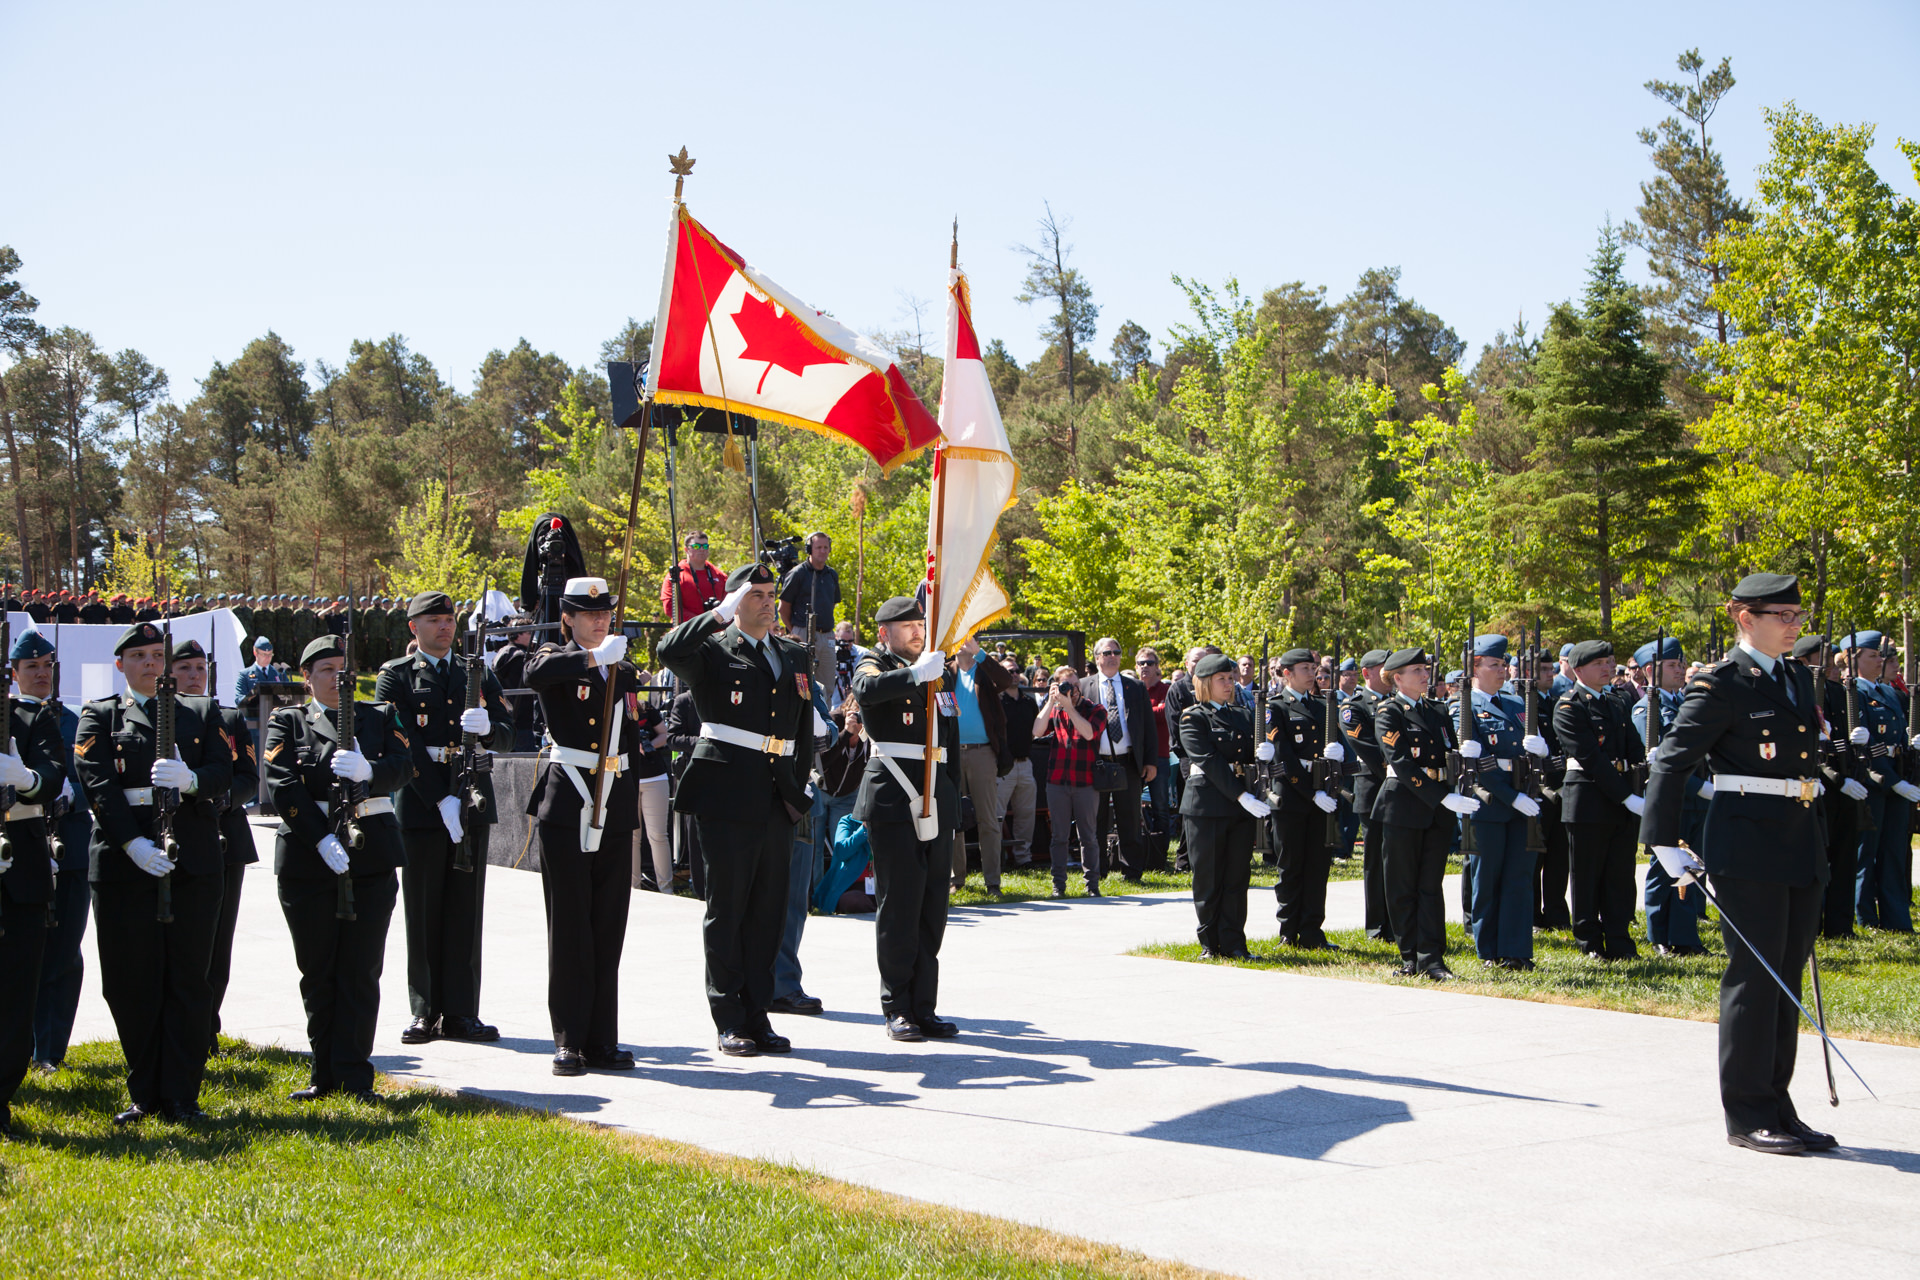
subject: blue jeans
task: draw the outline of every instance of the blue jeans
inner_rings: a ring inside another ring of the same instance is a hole
[[[90,900],[87,864],[83,862],[59,872],[53,901],[57,922],[46,934],[33,1022],[33,1060],[59,1064],[64,1061],[80,995],[84,970],[82,942],[88,923]]]
[[[1517,814],[1507,821],[1472,820],[1476,851],[1471,860],[1471,889],[1468,923],[1480,959],[1532,959],[1533,893],[1535,855],[1526,850],[1527,819]]]
[[[1156,774],[1153,780],[1146,784],[1148,804],[1154,818],[1154,825],[1147,838],[1147,866],[1151,869],[1166,870],[1168,851],[1175,827],[1173,790],[1174,774],[1171,758],[1163,757],[1155,760]]]
[[[775,959],[773,997],[802,994],[802,969],[797,956],[813,889],[824,868],[828,838],[842,817],[851,812],[858,792],[842,797],[828,797],[817,785],[807,824],[796,829],[790,857],[787,899],[781,942]]]
[[[1653,945],[1700,947],[1699,923],[1704,919],[1707,904],[1704,893],[1697,888],[1682,897],[1674,880],[1655,858],[1649,865],[1644,894],[1648,939]],[[1693,849],[1703,849],[1706,804],[1688,798],[1682,809],[1682,839]]]

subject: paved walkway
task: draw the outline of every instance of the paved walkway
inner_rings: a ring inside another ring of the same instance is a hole
[[[804,1166],[842,1179],[1248,1276],[1414,1275],[1437,1277],[1660,1275],[1909,1274],[1920,1254],[1920,1105],[1920,1050],[1858,1043],[1847,1050],[1881,1095],[1877,1104],[1847,1080],[1839,1112],[1825,1106],[1815,1039],[1804,1038],[1796,1098],[1809,1121],[1834,1128],[1848,1145],[1827,1158],[1767,1158],[1726,1147],[1717,1104],[1713,1025],[1403,987],[1166,962],[1123,954],[1143,942],[1191,937],[1188,899],[1152,896],[955,910],[945,944],[942,1009],[964,1032],[942,1045],[893,1045],[880,1030],[870,918],[811,920],[802,952],[809,989],[829,1005],[824,1018],[778,1020],[797,1046],[791,1057],[727,1060],[717,1053],[702,994],[697,903],[636,892],[623,970],[622,1029],[640,1069],[563,1081],[550,1076],[541,896],[535,876],[496,867],[489,872],[484,1015],[503,1029],[499,1044],[405,1046],[404,943],[397,912],[386,963],[378,1065],[391,1074],[731,1152]],[[305,1049],[291,950],[264,861],[247,876],[226,1025],[234,1035]],[[91,965],[77,1037],[112,1036]],[[1331,913],[1343,925],[1358,921],[1358,884],[1333,885]],[[1270,922],[1271,895],[1254,892],[1252,921]]]

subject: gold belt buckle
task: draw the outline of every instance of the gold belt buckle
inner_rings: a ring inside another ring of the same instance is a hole
[[[1799,800],[1804,804],[1810,804],[1817,794],[1815,781],[1811,779],[1800,779],[1800,791]]]
[[[762,749],[766,753],[772,755],[783,755],[788,741],[769,736],[764,739]]]
[[[1438,769],[1429,767],[1424,770],[1430,779],[1436,780],[1440,780],[1442,775]]]

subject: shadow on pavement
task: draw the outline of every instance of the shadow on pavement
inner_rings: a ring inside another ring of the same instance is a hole
[[[1282,1062],[1224,1063],[1231,1070],[1256,1071],[1287,1075],[1436,1090],[1505,1099],[1555,1103],[1562,1105],[1593,1107],[1599,1105],[1592,1103],[1569,1103],[1562,1100],[1474,1087],[1415,1077],[1380,1075],[1352,1069],[1331,1067],[1318,1064]]]
[[[1130,1136],[1303,1159],[1321,1160],[1338,1145],[1383,1126],[1409,1122],[1413,1117],[1405,1102],[1296,1086],[1269,1094],[1217,1104],[1133,1131]]]
[[[570,1115],[594,1113],[605,1109],[613,1100],[608,1097],[587,1094],[545,1093],[487,1088],[461,1089],[462,1094],[505,1103],[518,1107]]]
[[[1826,1159],[1884,1166],[1906,1173],[1920,1173],[1920,1153],[1875,1148],[1853,1147],[1842,1144],[1839,1148],[1816,1157]]]
[[[769,1104],[778,1109],[796,1109],[819,1105],[883,1105],[918,1101],[914,1095],[885,1090],[872,1082],[793,1071],[755,1069],[739,1071],[689,1070],[641,1067],[624,1075],[674,1086],[703,1090],[769,1094]]]

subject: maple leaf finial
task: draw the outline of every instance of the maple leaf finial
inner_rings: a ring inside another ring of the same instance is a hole
[[[690,157],[684,144],[678,154],[668,156],[671,176],[683,177],[690,175],[696,162],[694,158]]]

